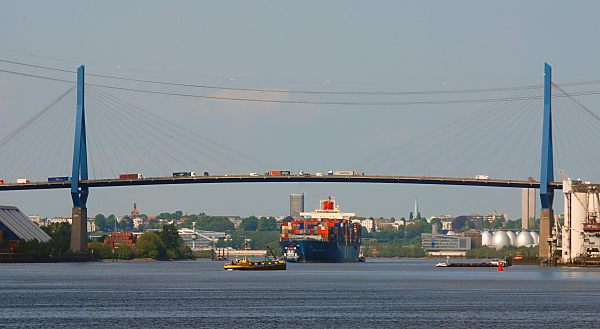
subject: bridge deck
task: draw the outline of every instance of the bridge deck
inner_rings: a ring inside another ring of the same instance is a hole
[[[495,179],[485,179],[419,176],[317,176],[313,175],[305,176],[292,175],[288,176],[260,176],[238,175],[229,175],[227,176],[168,177],[150,177],[139,179],[102,179],[81,181],[80,186],[95,187],[105,187],[128,186],[185,184],[230,183],[260,183],[293,182],[332,183],[367,183],[390,184],[417,184],[440,185],[496,187],[521,188],[539,188],[539,181]],[[22,184],[13,183],[0,185],[0,191],[29,190],[63,189],[72,187],[70,182],[65,181],[61,182],[33,182]],[[551,182],[550,187],[554,189],[562,189],[562,182]]]

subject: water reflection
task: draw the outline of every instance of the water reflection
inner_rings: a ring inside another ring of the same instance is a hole
[[[287,271],[261,272],[228,272],[222,270],[222,262],[199,261],[189,262],[151,262],[64,264],[0,264],[0,317],[2,324],[11,327],[27,326],[53,328],[107,326],[150,328],[197,327],[267,327],[340,327],[361,328],[384,327],[453,327],[472,328],[501,326],[505,328],[530,327],[594,327],[595,304],[600,292],[600,269],[546,268],[534,266],[513,266],[500,273],[494,268],[434,268],[436,260],[372,260],[359,264],[290,264]]]

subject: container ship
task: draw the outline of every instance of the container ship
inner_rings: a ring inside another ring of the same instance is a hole
[[[361,225],[357,223],[352,223],[350,219],[355,213],[341,213],[333,197],[329,197],[320,201],[319,208],[312,212],[302,212],[299,219],[282,223],[280,238],[280,244],[286,261],[309,262],[328,262],[332,263],[349,262],[359,262],[361,239]]]

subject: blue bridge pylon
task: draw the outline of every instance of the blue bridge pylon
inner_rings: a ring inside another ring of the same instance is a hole
[[[76,251],[83,251],[87,249],[87,242],[88,238],[87,231],[87,201],[89,193],[89,187],[80,185],[81,180],[88,180],[87,152],[84,91],[85,85],[85,69],[82,64],[77,70],[77,101],[74,142],[73,160],[71,182],[71,195],[73,203],[72,213],[71,250]]]

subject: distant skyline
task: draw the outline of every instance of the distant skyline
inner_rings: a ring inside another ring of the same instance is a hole
[[[87,72],[134,78],[242,88],[285,90],[275,96],[267,93],[142,85],[149,88],[219,97],[241,97],[344,102],[395,102],[489,98],[500,97],[493,93],[418,95],[309,95],[288,93],[293,90],[328,91],[425,91],[490,88],[539,85],[542,81],[544,61],[553,65],[555,82],[600,80],[598,32],[600,3],[593,1],[564,2],[542,1],[441,1],[305,2],[112,1],[92,2],[53,1],[8,2],[0,13],[0,59],[73,70],[85,63]],[[107,92],[263,162],[237,165],[241,173],[280,169],[322,172],[333,169],[349,169],[385,174],[473,176],[477,174],[518,178],[539,177],[538,124],[535,99],[522,106],[520,102],[401,105],[313,105],[222,101],[107,90]],[[306,209],[314,209],[320,199],[332,194],[344,211],[356,212],[360,216],[407,217],[418,197],[421,215],[487,213],[495,209],[508,213],[511,220],[520,217],[521,189],[483,188],[418,185],[302,184],[277,183],[143,187],[91,189],[88,214],[104,213],[127,214],[135,201],[144,213],[178,210],[219,215],[273,215],[289,213],[289,193],[304,192]],[[0,73],[0,140],[68,89],[69,84]],[[591,148],[577,141],[585,136],[575,129],[586,118],[557,112],[556,148],[560,150],[555,166],[576,177],[600,181],[593,161],[573,159],[572,154],[595,158]],[[0,204],[15,205],[27,213],[53,217],[69,215],[72,207],[68,191],[0,192]],[[58,155],[67,154],[65,159],[37,159],[35,155],[51,153],[49,146],[37,142],[2,156],[1,161],[14,161],[10,166],[0,165],[0,178],[30,174],[17,171],[23,168],[47,168],[53,176],[69,166],[69,149],[56,139]],[[137,161],[128,149],[115,149],[104,155],[96,152],[94,174],[134,171],[156,176],[152,161],[134,166]],[[141,138],[169,136],[170,127],[155,129],[116,115],[102,124],[96,119],[96,135],[88,137],[95,148],[119,133],[118,127],[131,127]],[[163,172],[192,169],[214,173],[234,172],[233,163],[223,167],[197,157],[181,164],[166,159]],[[0,70],[13,70],[69,79],[72,75],[0,63]],[[151,145],[131,140],[135,153],[155,160]],[[597,114],[600,97],[594,94],[576,98]],[[89,76],[87,81],[141,87],[131,82],[115,82]],[[129,156],[133,158],[122,167],[102,160]],[[48,130],[40,129],[26,137],[43,139]],[[56,126],[51,128],[63,134],[67,146],[70,130]],[[558,191],[554,207],[562,213],[562,197]],[[556,99],[557,110],[569,105],[568,99]],[[503,93],[501,98],[529,93],[521,91]],[[599,86],[589,85],[577,89],[596,91]],[[71,98],[63,106],[70,110]]]

